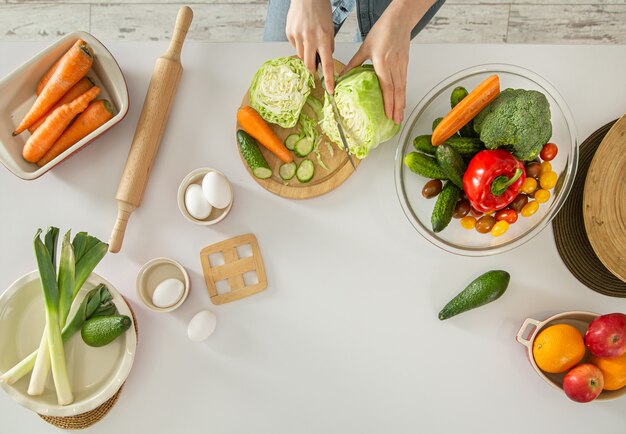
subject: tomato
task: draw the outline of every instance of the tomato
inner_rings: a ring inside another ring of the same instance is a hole
[[[476,224],[476,220],[474,217],[470,216],[466,216],[462,218],[461,217],[460,222],[461,226],[465,229],[466,229],[470,230],[475,228]]]
[[[477,218],[481,217],[483,214],[483,212],[479,211],[472,207],[471,206],[470,213],[471,215]]]
[[[542,189],[549,190],[555,187],[556,184],[558,180],[558,176],[557,176],[556,172],[552,171],[544,173],[540,176],[540,180],[539,182],[542,188]]]
[[[520,191],[524,193],[529,194],[533,193],[537,188],[538,183],[536,179],[532,177],[527,177],[524,181],[520,189]]]
[[[510,208],[514,210],[518,213],[521,212],[522,208],[528,203],[528,196],[527,196],[523,194],[518,194],[514,200],[509,205]]]
[[[550,162],[546,161],[545,160],[542,164],[541,162],[541,174],[546,173],[552,171],[552,167]]]
[[[549,161],[553,160],[556,156],[558,152],[558,148],[556,144],[552,143],[547,143],[542,149],[540,153],[540,155],[541,159],[545,161]]]
[[[541,164],[538,162],[532,161],[534,162],[527,163],[525,167],[526,171],[526,174],[527,178],[530,177],[538,179],[541,173]]]
[[[501,236],[502,235],[509,229],[509,224],[506,220],[501,220],[496,223],[491,230],[491,235],[495,237]]]
[[[536,201],[532,201],[530,202],[529,202],[523,207],[521,211],[521,215],[524,217],[529,217],[536,213],[539,207],[539,203]]]
[[[549,200],[551,195],[549,191],[547,190],[542,189],[538,189],[534,194],[534,198],[537,202],[541,203],[545,203]]]
[[[422,190],[422,194],[424,198],[429,199],[434,197],[438,195],[441,191],[443,186],[442,181],[437,179],[434,179],[427,182],[424,186]]]
[[[495,217],[496,221],[506,221],[507,223],[512,224],[516,222],[518,218],[518,213],[513,209],[506,208],[501,210],[496,213]]]
[[[481,233],[485,234],[490,232],[493,227],[496,223],[496,221],[494,217],[490,215],[483,215],[476,223],[476,230],[480,233]]]

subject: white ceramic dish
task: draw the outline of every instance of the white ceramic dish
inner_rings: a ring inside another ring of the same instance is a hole
[[[31,375],[27,375],[11,386],[1,383],[2,388],[19,404],[39,414],[51,416],[74,416],[94,409],[105,402],[117,392],[126,379],[132,367],[137,343],[135,328],[131,327],[123,336],[106,346],[98,348],[88,347],[77,332],[65,345],[66,362],[75,399],[73,403],[67,406],[59,406],[50,375],[42,396],[31,396],[26,393]],[[13,283],[0,297],[0,372],[5,372],[38,347],[45,322],[43,295],[40,288],[38,271],[34,271],[23,276]],[[120,314],[132,317],[130,309],[118,291],[108,282],[93,272],[77,296],[79,303],[87,292],[101,283],[107,285]]]
[[[556,374],[544,373],[537,365],[532,354],[534,341],[540,331],[549,326],[557,324],[568,324],[575,327],[584,335],[589,324],[598,314],[590,312],[578,311],[570,311],[557,314],[543,321],[539,321],[531,318],[526,319],[517,333],[516,340],[526,347],[527,358],[536,372],[543,380],[554,388],[557,389],[565,396],[563,389],[563,378],[566,373]],[[618,398],[626,394],[626,386],[620,389],[612,391],[605,390],[593,401],[606,401]],[[581,363],[583,363],[589,358],[587,354]]]
[[[189,173],[181,182],[178,191],[178,203],[179,209],[183,216],[190,222],[200,225],[212,225],[217,223],[224,219],[231,209],[233,202],[233,189],[227,177],[221,172],[211,168],[199,168]],[[199,220],[193,217],[187,210],[185,204],[185,193],[190,184],[201,184],[204,177],[208,172],[215,172],[223,176],[228,182],[231,197],[230,204],[224,209],[213,208],[209,216],[203,220]]]
[[[15,175],[26,180],[36,179],[87,144],[123,119],[128,111],[129,101],[127,86],[122,71],[114,58],[104,45],[89,33],[79,31],[68,34],[26,62],[0,81],[0,118],[5,120],[0,126],[0,162]],[[26,132],[13,137],[12,132],[28,110],[36,98],[35,91],[37,84],[43,75],[78,39],[83,39],[94,51],[94,62],[88,74],[101,89],[98,99],[106,99],[111,102],[117,113],[114,117],[41,168],[22,159],[22,149],[30,133]]]
[[[154,312],[169,312],[179,307],[184,302],[188,295],[190,288],[190,280],[187,272],[183,266],[176,261],[166,258],[155,258],[144,264],[137,274],[136,287],[137,293],[144,305]],[[184,287],[184,291],[180,299],[174,305],[167,307],[159,307],[154,304],[152,300],[156,287],[163,281],[170,278],[178,279],[183,282]]]

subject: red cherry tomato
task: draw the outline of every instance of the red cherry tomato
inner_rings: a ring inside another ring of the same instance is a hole
[[[558,152],[558,148],[556,144],[552,143],[547,143],[542,149],[540,153],[540,155],[541,159],[545,161],[549,161],[553,160],[556,156]]]
[[[495,217],[496,221],[501,221],[503,220],[510,224],[512,224],[516,222],[518,218],[518,215],[516,211],[512,209],[506,208],[508,209],[503,209],[499,211],[495,214]]]

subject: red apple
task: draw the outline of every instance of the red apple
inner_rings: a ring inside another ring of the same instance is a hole
[[[583,403],[592,401],[602,392],[604,384],[603,374],[599,368],[592,364],[586,363],[577,366],[571,369],[564,378],[563,383],[563,388],[567,396],[574,401]]]
[[[626,353],[626,315],[619,313],[613,313],[600,316],[594,319],[589,325],[585,335],[585,343],[593,355],[600,357],[618,357]]]

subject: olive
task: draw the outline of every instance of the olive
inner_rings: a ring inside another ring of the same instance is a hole
[[[458,201],[456,205],[453,213],[453,217],[458,219],[462,218],[466,216],[470,210],[471,207],[469,201],[466,199],[462,199]]]
[[[525,168],[526,170],[526,176],[529,177],[533,178],[538,179],[541,173],[541,164],[533,161],[533,162],[528,163]]]
[[[522,208],[528,203],[528,196],[524,194],[518,194],[509,205],[510,208],[514,210],[518,213],[520,213]]]
[[[427,199],[433,198],[439,194],[443,188],[442,181],[437,179],[434,179],[427,182],[424,186],[422,190],[422,195]]]
[[[476,223],[476,229],[479,233],[483,233],[484,234],[489,233],[495,224],[496,223],[496,219],[491,215],[483,215]]]

